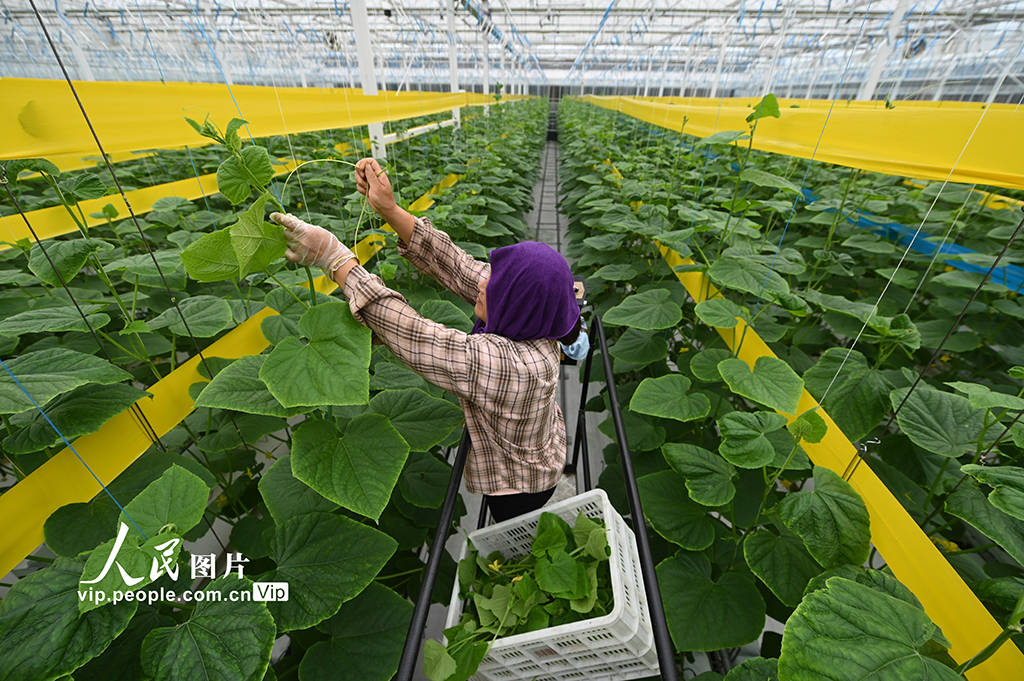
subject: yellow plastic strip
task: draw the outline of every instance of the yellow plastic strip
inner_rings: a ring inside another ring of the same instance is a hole
[[[172,196],[180,197],[191,201],[218,192],[216,174],[212,173],[126,192],[125,194],[136,216],[150,212],[159,199]],[[45,239],[74,232],[78,229],[63,205],[59,205],[28,212],[24,214],[40,239]],[[92,213],[100,214],[104,205],[111,204],[116,208],[120,219],[129,217],[129,212],[121,195],[113,194],[96,199],[81,201],[80,205],[88,228],[106,223],[106,217],[92,217]],[[0,217],[0,237],[6,239],[6,243],[0,243],[0,250],[10,248],[11,244],[21,239],[30,239],[31,235],[21,214]],[[274,175],[278,176],[290,172],[298,164],[289,160],[282,160],[280,165],[274,165]]]
[[[208,115],[222,127],[240,111],[249,124],[239,131],[244,136],[262,137],[285,133],[284,120],[289,133],[349,127],[439,113],[453,108],[494,103],[493,97],[473,93],[385,92],[370,97],[359,89],[246,86],[237,84],[229,90],[225,84],[79,81],[74,84],[106,153],[114,155],[137,150],[161,149],[208,143],[185,122],[185,116],[201,121]],[[97,154],[96,144],[82,116],[69,114],[79,110],[68,85],[63,80],[0,78],[0,125],[5,137],[0,159],[33,157],[88,156]],[[501,103],[521,98],[507,97]]]
[[[83,156],[79,154],[54,154],[47,159],[54,163],[63,173],[97,166],[102,160],[97,151],[91,155]],[[157,154],[153,151],[145,152],[119,152],[115,154],[108,154],[111,163],[114,164],[151,157]]]
[[[0,575],[7,574],[44,540],[43,527],[45,521],[55,510],[66,504],[89,501],[102,489],[69,448],[65,448],[0,496],[0,525],[4,530],[0,535]],[[104,483],[108,484],[153,445],[152,441],[127,409],[111,419],[96,432],[80,437],[73,442],[75,449]],[[187,388],[193,383],[206,380],[199,372],[199,356],[194,356],[148,389],[153,396],[140,399],[137,403],[159,436],[166,434],[195,409]],[[205,357],[236,358],[260,353],[269,345],[259,328],[263,319],[278,313],[265,307],[203,350]],[[424,211],[435,202],[429,195],[456,184],[460,176],[449,174],[429,192],[409,206],[410,211]],[[365,263],[385,245],[380,235],[372,235],[360,241],[355,250],[361,263]],[[326,294],[333,292],[337,285],[323,275],[315,279],[315,289]]]
[[[1012,209],[1024,207],[1024,201],[991,192],[975,189],[974,192],[980,195],[981,199],[977,203],[981,206],[995,210]],[[928,186],[908,179],[903,181],[905,185],[921,188]]]
[[[951,656],[959,662],[965,661],[989,644],[1003,630],[931,541],[867,464],[856,467],[849,481],[863,498],[870,516],[871,540],[895,575],[922,603],[926,612],[952,643]],[[814,463],[842,475],[857,455],[855,447],[808,391],[804,390],[797,410],[798,414],[817,408],[829,429],[820,443],[802,443],[803,448]],[[971,681],[1005,681],[1009,679],[1024,679],[1024,654],[1009,642],[986,662],[967,672]],[[715,328],[728,347],[752,368],[758,357],[777,357],[766,343],[742,319],[735,328]],[[713,298],[723,297],[702,271],[676,271],[676,276],[696,303]],[[670,267],[695,264],[693,260],[661,245],[662,255]],[[796,416],[784,414],[791,422]]]
[[[136,216],[150,212],[158,199],[174,196],[192,200],[217,193],[216,173],[209,174],[126,192],[126,196]],[[77,227],[63,205],[27,212],[26,217],[41,240],[75,232]],[[31,239],[31,234],[20,214],[0,217],[0,251],[5,250],[20,239]],[[91,213],[99,213],[106,204],[113,204],[122,219],[129,215],[123,199],[117,194],[80,202],[88,227],[104,224],[107,219],[91,217]],[[292,160],[280,159],[275,167],[275,177],[291,171],[297,164]],[[348,142],[339,142],[333,146],[338,152],[347,153],[354,150]],[[369,138],[364,138],[364,142],[369,143]]]
[[[780,99],[781,118],[760,118],[753,141],[755,149],[805,158],[889,174],[934,180],[945,180],[953,167],[951,182],[1024,188],[1024,136],[1019,134],[1024,112],[1009,104],[992,104],[979,125],[984,106],[977,103],[943,102],[896,102],[894,109],[887,109],[884,102],[836,102],[829,116],[830,101]],[[685,133],[703,137],[722,130],[748,130],[746,119],[757,99],[655,98],[586,96],[583,100],[677,132],[685,125]],[[829,122],[821,134],[827,115]]]

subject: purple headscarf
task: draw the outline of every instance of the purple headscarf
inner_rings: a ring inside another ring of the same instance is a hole
[[[476,320],[473,333],[495,333],[513,340],[556,339],[564,337],[574,328],[580,313],[573,287],[573,278],[568,264],[564,257],[547,244],[533,241],[527,241],[495,249],[490,252],[491,273],[486,289],[487,322]]]

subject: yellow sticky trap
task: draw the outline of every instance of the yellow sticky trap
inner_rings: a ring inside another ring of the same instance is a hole
[[[229,89],[225,84],[79,81],[74,84],[106,152],[112,156],[141,149],[163,149],[209,143],[185,122],[185,116],[201,121],[207,116],[221,124],[241,114],[248,122],[243,133],[257,137],[350,127],[433,114],[494,101],[480,93],[398,92],[385,91],[371,96],[352,88],[314,88],[235,85]],[[95,142],[65,81],[53,79],[0,78],[0,128],[6,132],[0,158],[81,157],[97,154]],[[125,106],[126,101],[146,102],[145,115],[137,107]],[[501,102],[517,101],[523,97],[509,97]]]
[[[781,118],[760,118],[752,143],[756,149],[889,174],[953,182],[1024,189],[1024,136],[1019,135],[1020,113],[1013,104],[991,104],[979,126],[984,107],[972,102],[934,102],[900,101],[895,109],[887,109],[882,101],[843,101],[780,99]],[[724,130],[747,130],[749,126],[745,119],[758,98],[645,98],[610,96],[585,96],[583,100],[676,132],[686,116],[686,133],[702,137]]]
[[[172,196],[193,200],[217,193],[216,173],[200,176],[125,192],[125,196],[130,204],[135,215],[139,216],[150,212],[159,199]],[[59,205],[27,212],[25,216],[41,240],[74,232],[78,229],[63,205]],[[100,214],[105,205],[112,204],[118,212],[118,219],[131,218],[124,199],[119,193],[95,199],[86,200],[79,203],[88,228],[107,223],[106,216],[92,217],[93,213]],[[31,234],[19,213],[0,218],[0,239],[13,243],[23,238],[31,240]],[[294,161],[281,159],[274,167],[274,177],[288,173],[298,165]],[[8,243],[0,243],[0,251],[11,247]]]
[[[69,448],[65,448],[0,496],[0,525],[4,530],[0,535],[0,575],[8,573],[44,540],[43,527],[46,519],[61,506],[72,503],[87,502],[103,490]],[[152,441],[129,409],[108,420],[97,432],[77,438],[73,443],[75,449],[104,484],[108,484],[153,445]],[[157,435],[162,437],[179,424],[196,407],[187,390],[191,384],[207,380],[199,372],[200,357],[194,356],[146,390],[153,396],[141,398],[136,404],[145,414]],[[261,353],[269,344],[261,331],[262,320],[278,312],[265,307],[203,350],[204,356],[232,359]],[[361,263],[365,263],[383,247],[384,240],[378,235],[372,235],[358,242],[356,250]],[[428,207],[434,203],[429,195],[457,182],[460,176],[448,175],[426,195],[414,202]],[[314,280],[314,290],[330,295],[338,285],[323,275]]]
[[[959,663],[967,660],[990,643],[1003,630],[932,542],[867,464],[856,466],[848,481],[864,500],[870,516],[871,540],[895,575],[921,602],[927,614],[941,629],[952,645],[950,653]],[[857,450],[808,391],[804,389],[796,414],[815,409],[827,424],[826,436],[818,443],[803,442],[802,446],[812,462],[842,475],[858,455]],[[971,681],[1001,681],[1024,678],[1024,655],[1015,646],[1005,645],[987,661],[966,673]],[[739,320],[735,328],[715,328],[730,350],[752,368],[758,358],[777,356],[745,321]],[[722,296],[718,288],[700,271],[674,272],[696,303]],[[670,268],[696,263],[664,246],[658,246]],[[783,414],[791,423],[797,415]]]

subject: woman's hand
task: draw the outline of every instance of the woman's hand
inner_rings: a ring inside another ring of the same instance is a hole
[[[355,165],[355,173],[357,189],[361,194],[365,195],[371,207],[382,217],[387,220],[394,212],[398,208],[390,181],[388,177],[376,159],[372,158],[363,158]]]
[[[335,271],[344,263],[355,258],[354,253],[333,234],[324,228],[309,224],[292,215],[275,212],[270,215],[271,220],[284,227],[284,232],[288,245],[285,255],[288,260],[304,265],[310,265],[320,267],[328,277],[332,278]]]
[[[374,210],[391,225],[405,244],[410,243],[414,230],[415,217],[397,205],[390,181],[378,162],[374,159],[367,157],[357,162],[355,168],[355,176],[358,191],[367,197],[367,201]]]

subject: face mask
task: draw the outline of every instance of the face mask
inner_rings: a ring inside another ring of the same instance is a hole
[[[584,359],[588,354],[590,347],[589,337],[586,331],[581,330],[576,341],[570,345],[560,344],[565,355],[570,358],[579,361]]]

